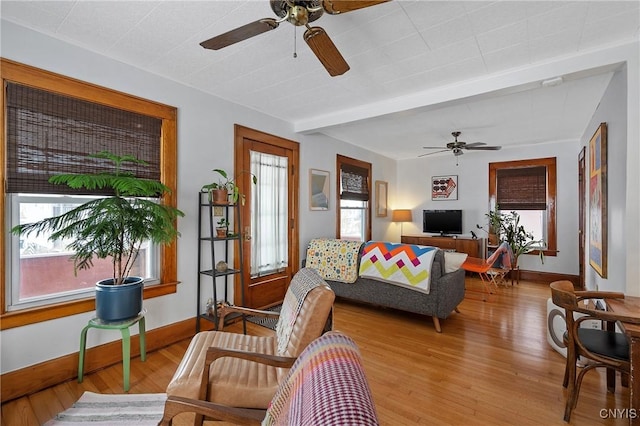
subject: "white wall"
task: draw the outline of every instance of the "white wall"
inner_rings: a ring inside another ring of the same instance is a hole
[[[559,252],[557,256],[546,256],[543,265],[535,255],[523,255],[519,261],[521,269],[572,274],[578,274],[577,235],[577,156],[580,148],[579,141],[570,142],[550,142],[542,145],[504,148],[499,151],[485,151],[467,152],[456,160],[452,153],[447,153],[402,161],[398,163],[399,203],[413,210],[413,223],[404,225],[404,233],[408,235],[422,235],[422,209],[463,209],[463,236],[470,237],[471,229],[480,237],[486,238],[486,233],[476,228],[476,224],[485,225],[486,221],[485,215],[488,211],[488,163],[493,162],[508,161],[532,158],[556,157],[557,167],[557,239]],[[431,201],[430,184],[431,176],[458,175],[458,200]]]
[[[1,21],[0,55],[5,58],[173,106],[178,107],[178,208],[185,212],[185,217],[178,221],[178,230],[182,235],[178,242],[178,278],[181,282],[176,294],[145,300],[148,330],[194,317],[196,312],[197,251],[197,196],[202,185],[215,179],[212,168],[233,169],[234,123],[301,142],[300,208],[301,252],[312,237],[335,235],[335,205],[327,212],[313,212],[308,210],[308,168],[316,168],[331,171],[331,178],[335,179],[336,152],[373,163],[374,179],[380,179],[395,183],[395,166],[393,161],[332,139],[294,133],[289,123],[231,103],[158,76],[57,40],[6,21]],[[89,312],[69,317],[0,331],[2,344],[0,361],[2,374],[11,371],[78,351],[80,331],[95,313]],[[119,332],[94,331],[87,337],[87,348],[119,339]],[[373,222],[374,235],[383,238],[386,222],[378,219]]]
[[[301,169],[300,189],[301,207],[300,211],[301,217],[300,238],[300,259],[305,259],[306,247],[311,239],[319,237],[335,237],[336,229],[336,159],[337,154],[372,163],[372,206],[376,205],[374,181],[381,180],[389,183],[388,199],[389,212],[387,217],[375,217],[375,210],[372,211],[372,239],[377,240],[390,239],[389,231],[395,224],[391,223],[391,214],[390,209],[394,208],[396,195],[393,189],[396,185],[396,162],[388,158],[320,134],[301,135],[302,144],[301,149]],[[308,206],[309,188],[309,168],[321,169],[329,171],[332,184],[328,211],[311,211]]]
[[[626,291],[626,249],[627,235],[625,222],[626,218],[627,170],[626,158],[627,154],[627,71],[626,67],[615,73],[581,139],[581,145],[586,146],[586,201],[587,207],[585,261],[585,279],[587,288],[592,290],[597,289],[615,291]],[[602,278],[589,264],[589,235],[590,223],[588,214],[589,196],[589,141],[601,122],[607,122],[607,174],[608,236],[607,240],[608,252],[607,278]]]

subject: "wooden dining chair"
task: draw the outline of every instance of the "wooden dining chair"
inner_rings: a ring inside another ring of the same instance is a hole
[[[573,285],[570,281],[557,281],[550,284],[553,303],[560,307],[565,309],[565,315],[567,330],[564,335],[564,342],[567,348],[567,358],[563,383],[563,387],[568,388],[568,395],[565,408],[564,417],[565,422],[570,422],[571,414],[577,403],[578,396],[583,378],[588,371],[600,367],[604,367],[626,374],[630,373],[630,363],[629,342],[624,334],[607,330],[604,323],[613,323],[620,321],[635,323],[640,323],[640,319],[619,315],[609,311],[595,309],[592,303],[586,303],[591,299],[612,299],[624,298],[624,294],[617,292],[593,291],[575,291]],[[603,320],[603,329],[584,328],[579,325],[588,320]],[[615,387],[615,379],[608,385],[608,390],[614,393]],[[577,375],[577,365],[580,356],[582,369]]]

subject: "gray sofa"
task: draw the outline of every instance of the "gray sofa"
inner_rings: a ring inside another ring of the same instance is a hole
[[[440,319],[446,319],[454,310],[458,312],[457,306],[464,299],[465,291],[465,272],[462,268],[449,273],[445,273],[445,259],[444,252],[438,248],[433,261],[429,295],[424,293],[381,281],[367,278],[358,277],[355,283],[346,283],[330,280],[326,280],[337,296],[346,299],[426,315],[432,316],[434,326],[437,332],[441,332]],[[362,248],[358,257],[359,266],[362,253]]]

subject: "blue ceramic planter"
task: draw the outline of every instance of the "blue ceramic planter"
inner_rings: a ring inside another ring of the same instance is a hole
[[[140,277],[128,277],[122,285],[113,285],[113,279],[102,280],[96,283],[95,290],[96,315],[100,320],[112,322],[125,320],[136,317],[142,310],[143,291],[144,279]]]

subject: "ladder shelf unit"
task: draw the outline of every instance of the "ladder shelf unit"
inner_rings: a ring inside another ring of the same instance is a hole
[[[201,191],[198,196],[198,260],[196,333],[200,331],[200,320],[204,319],[213,323],[216,330],[219,328],[219,309],[223,304],[230,305],[228,293],[229,284],[233,285],[237,274],[239,276],[241,295],[234,295],[235,301],[240,296],[240,306],[244,305],[244,279],[242,274],[244,263],[242,251],[241,230],[241,213],[239,204],[215,204],[210,200],[209,193]],[[216,225],[218,218],[224,218],[228,225],[226,236],[217,236]],[[211,304],[203,299],[203,288],[207,285],[212,285]],[[239,269],[230,268],[229,264],[230,256],[234,248],[237,248],[235,263]],[[227,265],[226,269],[217,269],[218,262],[223,262]],[[239,316],[231,314],[225,317],[225,322]],[[223,294],[219,296],[218,285],[223,285]],[[242,316],[244,333],[246,333],[246,324],[244,316]]]

